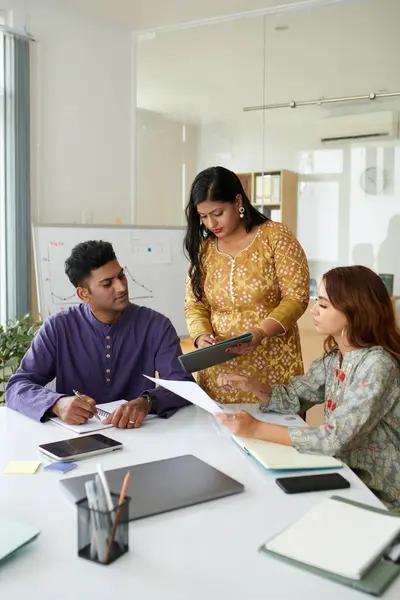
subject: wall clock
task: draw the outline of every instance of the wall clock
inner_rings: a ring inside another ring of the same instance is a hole
[[[361,173],[360,180],[360,184],[364,192],[368,194],[375,195],[381,193],[385,189],[387,182],[387,177],[386,172],[384,169],[376,167],[369,167]]]

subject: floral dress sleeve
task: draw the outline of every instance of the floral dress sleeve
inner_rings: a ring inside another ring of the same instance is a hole
[[[324,402],[325,392],[326,370],[330,357],[321,357],[313,362],[305,375],[295,376],[285,385],[273,385],[271,399],[268,404],[260,404],[260,408],[261,412],[273,411],[283,413],[298,413],[307,410],[313,406]]]
[[[269,243],[273,252],[275,268],[281,295],[281,300],[278,306],[271,311],[268,318],[279,322],[285,332],[294,325],[306,310],[309,302],[309,292],[310,278],[307,258],[301,245],[286,226],[281,223],[275,223],[265,231],[269,233]]]
[[[289,433],[296,449],[301,452],[323,454],[333,456],[340,456],[342,452],[350,450],[355,437],[361,435],[368,435],[387,414],[392,410],[400,395],[399,372],[398,367],[392,358],[386,355],[369,352],[352,373],[340,399],[339,397],[334,409],[327,413],[325,425],[303,428],[289,428]]]

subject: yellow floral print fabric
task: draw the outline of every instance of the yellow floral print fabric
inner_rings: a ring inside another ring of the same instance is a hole
[[[259,402],[254,395],[237,391],[221,394],[217,384],[218,373],[222,371],[234,372],[255,377],[266,383],[287,383],[293,375],[303,374],[303,366],[297,321],[308,306],[309,296],[309,273],[307,260],[302,247],[286,226],[277,222],[268,221],[259,226],[255,240],[234,258],[219,251],[215,237],[205,242],[202,266],[202,301],[196,301],[188,277],[186,289],[185,312],[190,336],[194,341],[200,334],[211,333],[223,340],[245,332],[257,326],[268,317],[279,322],[285,330],[284,334],[265,340],[251,355],[238,357],[220,365],[201,372],[198,377],[199,384],[213,399],[231,403]]]

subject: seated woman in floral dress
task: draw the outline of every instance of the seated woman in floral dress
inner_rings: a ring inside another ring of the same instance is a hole
[[[285,427],[262,422],[243,411],[233,414],[219,414],[215,416],[236,435],[294,446],[299,452],[324,454],[337,457],[349,466],[376,495],[390,508],[400,510],[400,334],[396,322],[392,301],[382,280],[370,269],[360,266],[333,268],[323,276],[319,289],[318,300],[311,310],[317,331],[327,336],[325,343],[325,354],[312,364],[306,375],[295,376],[285,385],[269,385],[247,376],[226,373],[219,376],[219,384],[228,390],[235,389],[254,394],[262,401],[260,408],[261,412],[274,411],[285,413],[297,413],[318,404],[325,404],[325,424],[313,427]]]

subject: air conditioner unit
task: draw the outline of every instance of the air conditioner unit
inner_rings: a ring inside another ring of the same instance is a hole
[[[373,113],[349,115],[324,119],[319,122],[319,136],[321,141],[325,143],[330,142],[337,142],[347,140],[367,140],[373,138],[393,139],[399,137],[399,120],[398,113],[393,111],[382,111]]]

